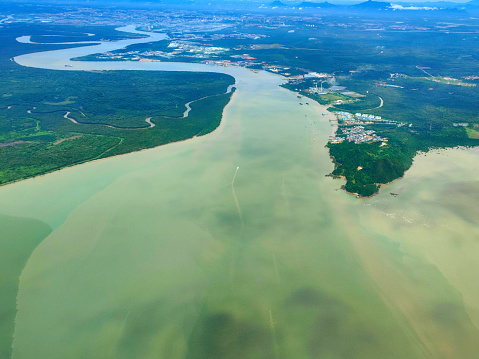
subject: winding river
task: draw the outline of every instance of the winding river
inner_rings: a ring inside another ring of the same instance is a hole
[[[214,71],[234,75],[237,89],[223,115],[221,126],[209,135],[140,152],[89,163],[0,188],[0,226],[15,219],[22,227],[10,226],[2,240],[26,240],[45,233],[23,269],[18,296],[12,358],[392,358],[475,358],[479,349],[479,228],[476,221],[479,216],[479,151],[459,149],[419,155],[404,178],[383,188],[378,196],[359,200],[338,189],[343,182],[326,176],[334,168],[324,145],[332,132],[331,117],[321,105],[300,106],[295,94],[277,86],[282,82],[278,75],[237,68],[162,62],[70,62],[70,58],[163,38],[159,33],[152,37],[20,56],[14,59],[20,65],[67,71],[86,70]]]

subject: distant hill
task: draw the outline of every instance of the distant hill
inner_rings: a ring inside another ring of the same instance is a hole
[[[439,11],[443,14],[448,12],[452,13],[465,12],[465,9],[472,11],[479,11],[479,0],[472,0],[466,3],[457,3],[443,0],[433,1],[408,2],[404,1],[395,2],[393,6],[390,2],[369,0],[354,5],[338,4],[333,4],[327,1],[322,2],[304,1],[298,4],[294,4],[284,3],[280,0],[276,0],[268,6],[284,9],[299,9],[308,10],[319,9],[336,13],[345,12],[365,12],[369,11],[373,13],[380,11],[409,11],[407,10]]]
[[[431,7],[435,7],[444,9],[449,8],[459,8],[464,7],[465,3],[461,3],[446,1],[431,1],[431,2],[411,3],[410,2],[410,6]]]
[[[299,7],[308,8],[331,8],[338,7],[338,5],[332,4],[326,1],[319,3],[305,1],[298,5]]]
[[[278,0],[274,1],[270,4],[270,6],[275,7],[288,7],[288,5]]]
[[[401,5],[405,7],[422,7],[444,9],[454,9],[452,8],[460,9],[474,4],[479,7],[479,0],[475,0],[468,2],[464,3],[460,3],[451,1],[444,1],[440,0],[438,1],[421,1],[415,2],[417,1],[411,2],[394,2],[394,4]]]
[[[371,0],[369,0],[358,4],[352,5],[351,8],[358,10],[385,10],[389,8],[391,8],[391,3],[387,2],[383,2]]]

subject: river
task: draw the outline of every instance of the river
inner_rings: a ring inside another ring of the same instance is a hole
[[[277,75],[238,68],[159,62],[70,62],[70,58],[122,47],[126,44],[153,39],[133,40],[25,55],[15,58],[20,65],[59,70],[145,70],[225,72],[235,77],[237,90],[225,110],[220,127],[209,135],[140,152],[88,163],[0,188],[0,226],[11,223],[2,241],[35,240],[39,243],[23,269],[19,288],[12,358],[452,358],[475,358],[479,348],[479,272],[478,182],[479,151],[458,149],[419,155],[405,177],[381,189],[379,196],[359,200],[339,189],[343,182],[326,176],[334,168],[325,145],[332,130],[325,108],[312,101],[302,107],[295,94],[277,86],[283,81]]]

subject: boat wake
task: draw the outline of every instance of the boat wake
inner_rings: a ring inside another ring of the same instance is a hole
[[[235,202],[239,216],[241,224],[242,229],[243,227],[243,219],[241,209],[235,191],[234,184],[239,168],[239,166],[237,166],[233,179],[231,183],[232,188],[232,192]]]

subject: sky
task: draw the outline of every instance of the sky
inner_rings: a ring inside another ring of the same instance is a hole
[[[82,3],[88,5],[100,2],[104,4],[109,4],[113,5],[129,3],[160,4],[178,4],[191,2],[203,4],[209,4],[207,3],[217,4],[223,2],[230,4],[235,3],[266,5],[271,4],[274,0],[87,0]],[[393,3],[436,3],[445,2],[463,4],[468,2],[471,0],[393,0],[374,0],[377,1],[383,1]],[[79,3],[79,0],[9,0],[12,2],[39,3],[43,4],[48,3],[55,3],[57,4],[62,3],[66,4],[70,2],[75,3]],[[303,1],[317,2],[317,3],[325,1],[335,4],[353,4],[362,2],[367,0],[305,0]],[[300,4],[303,0],[280,0],[284,3],[290,5],[295,5]]]

